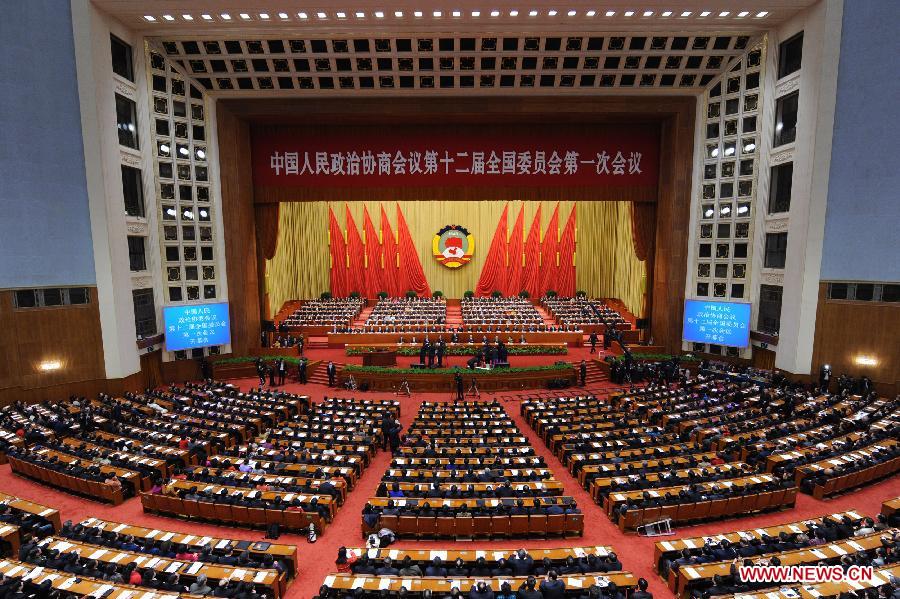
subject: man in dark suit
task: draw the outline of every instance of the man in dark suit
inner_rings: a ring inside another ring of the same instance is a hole
[[[590,352],[591,354],[595,353],[598,340],[598,336],[597,336],[596,332],[592,331],[589,337],[589,341],[591,346]]]
[[[587,372],[586,361],[582,360],[580,364],[580,368],[579,370],[580,374],[581,386],[585,386],[586,382],[586,376]]]
[[[463,380],[461,375],[457,372],[454,377],[454,381],[456,386],[456,401],[463,401],[464,397]]]
[[[426,339],[422,344],[419,351],[420,364],[424,366],[426,362],[426,355],[428,351],[428,343]]]
[[[648,587],[648,581],[641,577],[638,581],[638,590],[633,592],[631,595],[631,599],[653,599],[653,595],[647,591]]]
[[[301,359],[298,365],[298,377],[301,384],[306,384],[307,380],[307,362],[306,358],[301,358]]]
[[[331,360],[330,362],[329,360],[326,370],[328,378],[328,384],[331,388],[335,383],[336,373],[336,367]]]
[[[442,337],[438,339],[436,351],[437,359],[437,364],[438,368],[442,368],[443,364],[442,364],[446,349],[446,345]]]
[[[433,368],[435,363],[436,351],[436,346],[426,340],[427,350],[428,364],[428,368]]]
[[[283,386],[285,383],[287,372],[287,368],[285,360],[282,357],[278,362],[278,367],[279,385]]]

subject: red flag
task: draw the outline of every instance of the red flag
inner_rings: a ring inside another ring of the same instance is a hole
[[[366,291],[365,284],[365,279],[364,256],[365,248],[349,209],[349,206],[345,204],[346,212],[347,242],[348,264],[347,287],[348,294],[355,291],[364,296]]]
[[[381,207],[382,248],[384,264],[383,277],[383,284],[384,290],[392,296],[400,296],[405,292],[400,287],[400,278],[398,248],[397,241],[392,230],[383,205]]]
[[[366,297],[375,298],[380,291],[384,291],[382,274],[383,270],[382,257],[382,248],[378,234],[370,217],[367,207],[364,208],[365,257],[366,255],[365,268]]]
[[[423,271],[415,245],[409,232],[407,224],[398,203],[396,205],[398,228],[398,244],[399,248],[402,295],[408,290],[414,291],[421,296],[431,296],[431,291]]]
[[[506,279],[506,244],[507,218],[509,206],[507,202],[501,215],[489,249],[475,291],[476,296],[488,296],[495,290],[504,291]]]
[[[576,207],[573,205],[562,235],[559,247],[559,271],[558,282],[556,290],[561,297],[572,297],[575,295],[576,277],[575,256],[576,246]]]
[[[541,206],[539,205],[528,234],[525,244],[525,262],[522,287],[527,290],[531,297],[535,298],[539,296],[539,288],[542,282],[542,277],[540,271],[540,238]]]
[[[522,207],[514,224],[512,229],[507,247],[507,259],[505,295],[515,295],[524,289],[522,284],[523,278],[524,225],[524,207]]]
[[[538,287],[539,295],[544,295],[546,291],[552,289],[558,291],[556,288],[559,271],[557,260],[557,255],[559,248],[559,204],[558,201],[547,227],[541,247],[541,275],[540,282]]]
[[[347,245],[333,210],[329,206],[329,244],[331,264],[330,277],[330,291],[334,297],[343,297],[347,295]]]

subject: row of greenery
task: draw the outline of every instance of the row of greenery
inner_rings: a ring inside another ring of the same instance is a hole
[[[558,293],[554,290],[547,290],[544,296],[550,298],[557,297]],[[418,296],[417,292],[409,289],[404,296],[408,298],[414,298]],[[504,297],[503,291],[495,290],[491,293],[491,297],[497,298]],[[320,299],[327,300],[333,297],[331,293],[327,291],[320,294]],[[432,293],[432,298],[439,298],[444,296],[443,291],[437,290]],[[361,297],[360,292],[356,291],[349,292],[349,297],[355,299]],[[517,295],[522,298],[527,298],[531,296],[528,291],[522,290]],[[381,291],[376,294],[381,299],[387,299],[389,295],[386,291]],[[465,298],[471,298],[475,297],[474,291],[469,290],[463,293]],[[587,297],[586,291],[580,290],[576,292],[576,297]]]
[[[568,351],[566,345],[517,345],[515,346],[507,346],[508,355],[566,355]],[[446,348],[445,355],[458,356],[468,356],[475,355],[480,351],[482,346],[477,344],[451,345]],[[382,348],[378,348],[366,346],[355,346],[346,348],[346,356],[359,356]],[[403,356],[418,356],[420,352],[420,345],[406,345],[396,349],[397,354]]]
[[[343,372],[354,374],[411,374],[442,375],[454,373],[470,374],[474,372],[465,368],[456,367],[445,369],[429,369],[397,368],[374,366],[345,365]],[[572,371],[572,364],[553,364],[540,366],[507,368],[475,371],[478,376],[485,376],[521,373],[533,373],[538,372],[568,374]]]

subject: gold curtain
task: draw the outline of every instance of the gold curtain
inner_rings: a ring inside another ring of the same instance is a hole
[[[474,290],[505,201],[400,201],[400,205],[419,253],[424,272],[433,290],[440,290],[449,298],[459,298],[468,290]],[[330,287],[330,257],[328,245],[328,207],[332,208],[342,229],[346,231],[344,202],[282,202],[279,220],[279,240],[274,258],[267,262],[267,288],[273,315],[287,300],[314,298]],[[631,221],[627,202],[599,202],[578,202],[576,259],[577,287],[599,297],[619,297],[631,308],[641,306],[643,267],[633,256],[634,250],[631,244]],[[458,269],[447,269],[436,262],[431,253],[432,238],[441,227],[449,224],[458,224],[468,229],[475,239],[475,255],[470,263]],[[542,236],[557,202],[515,201],[510,203],[508,228],[512,227],[520,209],[524,208],[525,235],[538,207],[542,205]],[[347,203],[352,216],[360,229],[363,221],[363,208],[367,206],[376,230],[380,230],[380,201],[356,201]],[[560,229],[564,225],[575,202],[560,202]],[[396,210],[393,202],[384,204],[393,232],[396,236]],[[636,290],[629,291],[629,282]]]
[[[636,257],[632,241],[630,202],[597,201],[593,202],[579,202],[577,206],[576,263],[576,289],[585,291],[589,297],[608,297],[621,299],[632,313],[642,317],[643,298],[646,287],[646,265]]]
[[[274,257],[266,262],[266,286],[272,315],[277,314],[284,302],[294,299],[316,298],[330,287],[330,257],[328,243],[328,204],[323,202],[293,202],[283,203],[279,212],[279,236]]]

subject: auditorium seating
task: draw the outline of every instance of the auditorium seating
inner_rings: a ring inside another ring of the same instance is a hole
[[[835,564],[843,563],[843,556],[857,557],[858,554],[866,554],[863,560],[871,562],[877,551],[883,547],[882,538],[883,534],[892,535],[898,531],[894,529],[886,531],[839,539],[833,542],[810,546],[803,542],[796,542],[796,537],[801,533],[782,531],[777,538],[763,539],[759,545],[753,545],[761,550],[757,555],[762,556],[769,560],[776,556],[781,566]],[[677,597],[685,598],[718,585],[729,585],[727,589],[737,593],[739,582],[733,571],[735,557],[705,563],[679,564],[675,561],[669,571],[668,585]],[[763,582],[754,584],[758,589],[781,586]],[[730,548],[729,555],[738,555],[734,548]],[[714,551],[708,548],[707,553],[714,559]],[[724,551],[721,546],[717,546],[715,551]]]
[[[202,466],[189,466],[176,472],[176,477],[164,487],[161,494],[143,494],[141,500],[145,511],[252,527],[268,527],[275,524],[284,529],[296,530],[307,529],[311,523],[320,531],[333,519],[337,509],[344,501],[348,491],[369,464],[381,439],[380,422],[383,414],[399,415],[399,402],[329,398],[300,415],[293,414],[287,421],[280,410],[271,410],[279,422],[245,444],[221,448]]]
[[[384,476],[375,496],[368,500],[363,519],[363,535],[377,528],[389,528],[402,537],[433,538],[501,538],[539,536],[578,536],[582,535],[584,518],[573,499],[565,495],[563,487],[546,468],[509,468],[505,466],[531,466],[507,461],[527,459],[533,455],[533,450],[498,402],[436,403],[424,402],[407,432],[406,441]]]
[[[378,596],[374,591],[399,591],[401,586],[413,593],[442,593],[456,588],[467,594],[480,581],[494,591],[516,592],[531,576],[536,588],[547,576],[558,577],[570,591],[581,589],[585,591],[595,586],[611,593],[625,593],[637,586],[637,577],[624,570],[621,562],[611,547],[600,546],[584,547],[575,546],[548,549],[502,548],[479,550],[456,548],[420,550],[410,549],[340,548],[336,563],[339,573],[326,577],[320,592],[362,589],[364,597]]]
[[[87,518],[76,525],[57,531],[59,535],[68,538],[90,539],[90,543],[119,548],[119,543],[133,543],[145,549],[172,547],[185,549],[196,556],[197,561],[219,563],[223,557],[239,560],[244,552],[258,566],[277,562],[283,567],[289,578],[293,577],[298,570],[297,546],[273,543],[263,541],[257,542],[193,535],[172,531],[163,531],[135,525],[116,522],[95,518]]]
[[[445,298],[433,298],[418,297],[414,298],[388,298],[380,299],[366,319],[364,326],[364,332],[392,332],[397,330],[412,331],[424,331],[427,325],[443,325],[446,321],[447,310]]]
[[[461,299],[461,306],[463,321],[467,327],[472,328],[476,326],[501,326],[536,327],[543,326],[543,319],[538,311],[534,307],[529,300],[518,297],[474,297]]]
[[[630,329],[630,325],[619,312],[613,309],[600,299],[589,299],[582,297],[565,298],[559,297],[543,297],[541,303],[547,310],[561,325],[576,325],[580,327],[592,327],[599,328],[609,324],[619,328]]]
[[[45,448],[38,448],[32,451],[26,450],[16,456],[10,455],[9,462],[13,472],[58,488],[69,491],[87,498],[106,502],[116,505],[122,503],[127,496],[133,496],[139,486],[140,476],[135,472],[110,466],[82,465],[82,461],[73,456]],[[121,481],[122,487],[117,487],[104,482],[112,475]]]
[[[292,328],[307,326],[320,326],[347,325],[361,313],[365,301],[361,298],[351,298],[335,298],[311,300],[307,301],[298,309],[288,316],[280,323]]]

